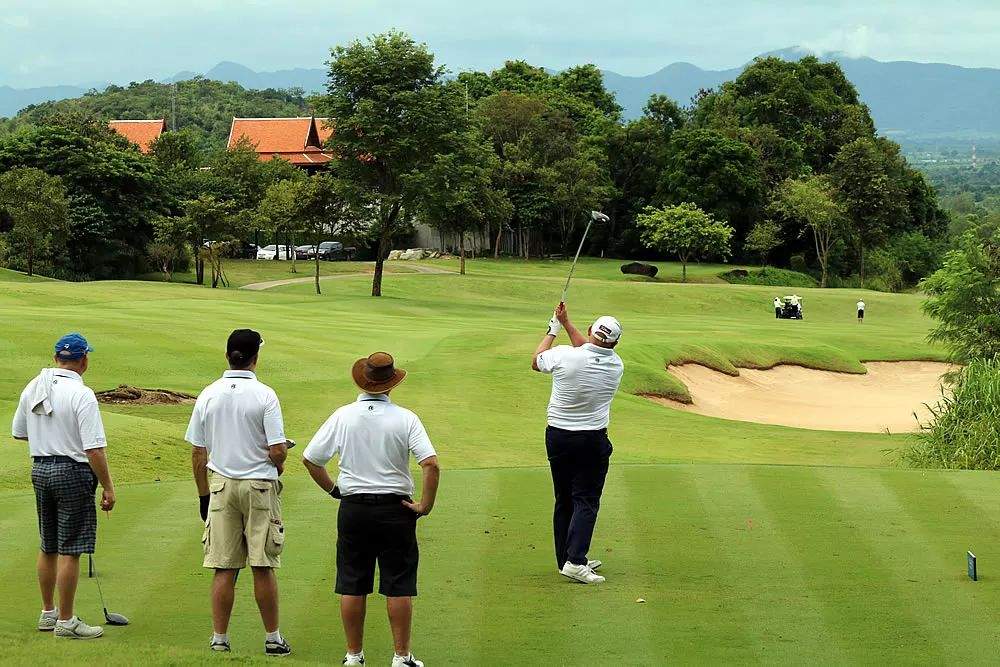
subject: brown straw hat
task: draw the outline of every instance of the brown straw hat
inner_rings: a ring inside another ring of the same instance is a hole
[[[376,352],[368,357],[357,360],[352,369],[353,379],[357,386],[367,393],[372,394],[385,394],[402,382],[406,375],[406,370],[394,368],[394,359],[390,354],[383,352]]]

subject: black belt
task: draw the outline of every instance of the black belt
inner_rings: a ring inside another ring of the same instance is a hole
[[[84,465],[89,467],[89,464],[77,461],[71,457],[59,455],[53,456],[33,456],[32,458],[35,463],[52,463],[59,462],[72,463],[80,465]]]
[[[375,505],[388,504],[396,504],[400,503],[404,500],[410,499],[406,496],[395,494],[371,494],[363,493],[361,494],[351,494],[342,496],[341,501],[347,503],[355,503]]]

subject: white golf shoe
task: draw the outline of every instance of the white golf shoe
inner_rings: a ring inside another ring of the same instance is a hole
[[[58,620],[58,609],[56,609],[48,612],[42,611],[38,620],[37,629],[44,632],[54,631]]]
[[[602,561],[598,560],[589,560],[587,565],[590,569],[595,571],[603,565]]]
[[[414,658],[412,654],[406,656],[394,655],[392,662],[392,667],[424,667],[424,663]]]
[[[357,666],[365,664],[365,659],[364,652],[362,651],[357,654],[347,653],[341,664],[348,666]]]
[[[76,616],[70,619],[57,621],[54,631],[54,636],[71,639],[94,639],[103,636],[103,628],[99,626],[89,626]]]
[[[580,583],[589,584],[598,584],[603,583],[607,580],[602,576],[597,574],[587,565],[577,565],[567,561],[564,565],[560,572],[564,576]]]

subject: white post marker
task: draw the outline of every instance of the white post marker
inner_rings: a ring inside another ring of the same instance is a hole
[[[591,216],[586,227],[575,255],[566,283],[562,292],[561,303],[565,303],[571,279],[572,279],[579,256],[590,228],[594,222],[605,223],[609,222],[610,218],[606,215],[597,211],[591,211]]]

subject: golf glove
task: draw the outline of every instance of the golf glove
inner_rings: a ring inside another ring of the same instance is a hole
[[[209,505],[210,497],[210,494],[209,494],[199,496],[200,508],[200,514],[203,521],[207,521]]]
[[[558,319],[554,316],[549,320],[548,326],[547,335],[558,336],[558,335],[562,328],[562,326]]]

